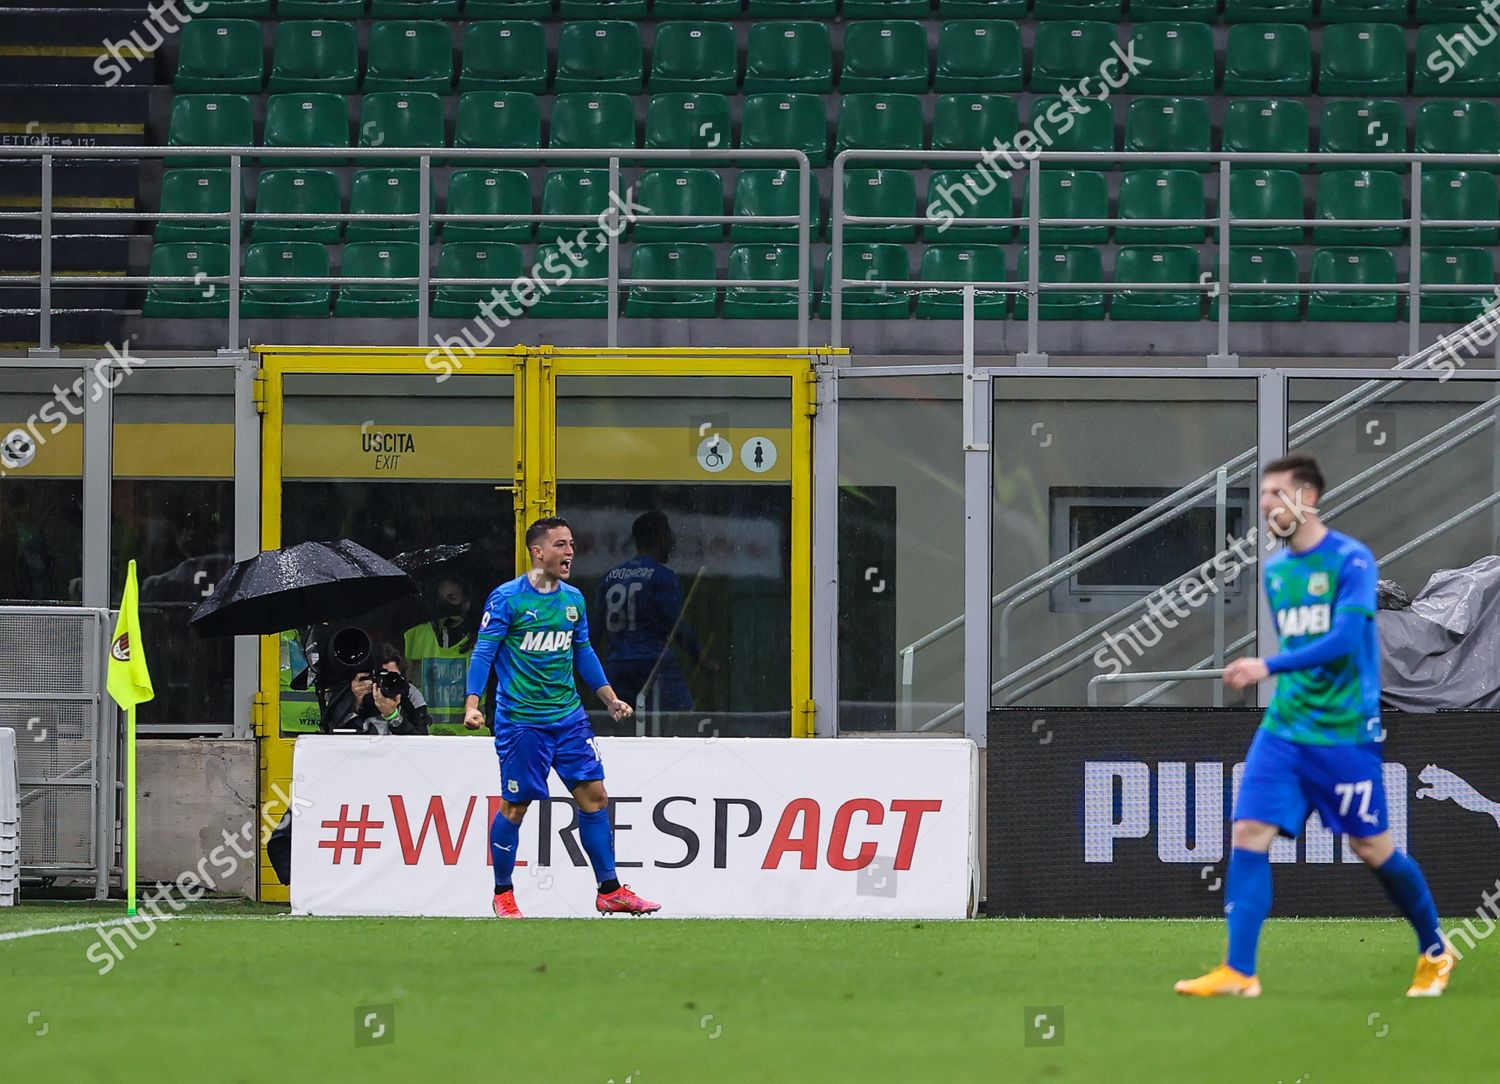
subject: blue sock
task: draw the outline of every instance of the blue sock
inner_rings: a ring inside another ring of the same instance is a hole
[[[512,886],[516,858],[516,849],[519,838],[519,826],[511,822],[501,813],[497,811],[490,827],[490,849],[492,857],[495,883],[497,891]]]
[[[615,880],[613,833],[607,808],[590,813],[579,811],[578,816],[579,836],[582,846],[589,858],[597,879],[601,884]]]
[[[1397,849],[1385,863],[1373,871],[1382,884],[1387,894],[1416,932],[1420,951],[1424,953],[1438,953],[1443,951],[1437,909],[1425,878],[1418,864],[1407,854]]]
[[[1233,848],[1228,866],[1225,910],[1228,929],[1227,965],[1246,975],[1255,975],[1257,947],[1260,930],[1271,909],[1272,887],[1269,853]]]

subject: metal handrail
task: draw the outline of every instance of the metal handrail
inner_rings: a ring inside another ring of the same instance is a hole
[[[39,347],[44,353],[53,350],[52,293],[54,285],[166,285],[184,280],[153,276],[72,276],[53,273],[55,227],[59,221],[226,221],[229,229],[230,274],[193,280],[195,284],[226,282],[229,287],[227,347],[240,347],[241,285],[417,285],[417,342],[428,346],[432,285],[487,285],[498,288],[503,282],[435,279],[430,273],[433,224],[441,222],[482,222],[598,223],[606,230],[608,273],[606,278],[569,278],[569,284],[606,286],[608,299],[607,346],[617,347],[621,290],[633,286],[698,288],[777,287],[798,293],[798,346],[806,348],[812,304],[811,221],[816,198],[808,155],[794,148],[737,149],[723,148],[692,150],[693,159],[734,164],[746,161],[792,163],[798,175],[798,215],[678,215],[631,213],[640,222],[746,223],[797,226],[798,273],[795,279],[630,279],[619,275],[620,168],[682,161],[683,149],[569,148],[228,147],[67,147],[47,145],[31,147],[0,146],[0,161],[37,160],[41,170],[41,204],[36,211],[0,212],[0,220],[38,222],[42,255],[38,275],[5,276],[0,285],[39,285]],[[303,220],[308,216],[243,211],[243,174],[247,166],[312,158],[339,164],[399,160],[417,167],[420,205],[416,213],[341,213],[313,216],[316,221],[410,223],[417,225],[418,277],[393,279],[252,277],[241,275],[242,233],[245,222]],[[54,207],[53,178],[55,163],[62,159],[218,160],[230,170],[229,214],[104,211],[59,211]],[[611,202],[604,212],[594,215],[457,215],[435,212],[431,173],[435,158],[449,165],[476,162],[487,165],[546,162],[608,164]]]
[[[1098,687],[1103,684],[1117,684],[1130,682],[1161,681],[1169,680],[1173,681],[1222,679],[1225,669],[1205,670],[1185,669],[1152,672],[1105,674],[1097,675],[1090,679],[1087,690],[1088,703],[1090,707],[1098,707]]]

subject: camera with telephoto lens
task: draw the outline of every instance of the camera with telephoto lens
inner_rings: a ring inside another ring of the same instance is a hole
[[[398,672],[378,667],[371,675],[374,687],[386,699],[394,700],[406,693],[409,685],[407,679]]]

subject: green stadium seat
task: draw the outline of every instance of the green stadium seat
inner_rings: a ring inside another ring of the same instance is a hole
[[[636,245],[631,255],[630,277],[642,279],[694,279],[711,280],[717,277],[715,251],[712,245],[691,243],[650,243]],[[673,287],[657,286],[630,286],[626,296],[624,310],[626,317],[690,318],[716,316],[718,289],[702,286]]]
[[[836,0],[747,0],[746,15],[752,19],[824,19],[831,20],[835,17]]]
[[[798,247],[794,244],[738,244],[729,249],[727,278],[738,281],[783,280],[793,282],[793,288],[741,285],[730,286],[725,289],[721,314],[727,318],[776,319],[798,319],[798,296],[795,285],[798,275]]]
[[[383,91],[364,95],[361,104],[359,145],[365,147],[424,148],[444,149],[445,139],[442,99],[436,93],[424,91]],[[389,164],[414,166],[419,163],[413,158],[385,160],[366,158],[359,161],[361,165]],[[434,157],[433,164],[441,164],[441,158]]]
[[[928,246],[922,253],[919,276],[923,280],[939,282],[972,282],[976,284],[974,296],[974,319],[1005,319],[1009,309],[1009,293],[977,289],[977,284],[1007,283],[1005,253],[1003,246],[983,244],[943,244]],[[952,288],[921,289],[917,292],[915,314],[918,319],[963,319],[963,292]]]
[[[459,96],[452,145],[456,148],[536,149],[541,147],[541,122],[540,103],[537,95],[521,91],[468,91]],[[476,158],[454,158],[451,163],[458,166],[483,164]],[[532,159],[496,159],[500,164],[511,165],[531,164]]]
[[[798,174],[796,170],[768,168],[740,169],[736,182],[732,214],[745,217],[799,215]],[[795,224],[762,224],[735,221],[730,227],[731,240],[742,241],[795,243],[799,227]],[[812,173],[809,180],[810,239],[818,238],[821,224],[820,196],[817,175]]]
[[[1228,152],[1306,154],[1310,147],[1310,125],[1305,102],[1295,99],[1244,99],[1228,101],[1224,113],[1221,150]],[[1301,171],[1307,168],[1304,163],[1278,164],[1277,168]],[[1235,169],[1259,167],[1235,166]]]
[[[1025,19],[1028,14],[1028,0],[938,0],[938,14],[941,19]]]
[[[1314,0],[1224,0],[1223,20],[1227,23],[1257,23],[1308,24],[1313,22]]]
[[[349,148],[349,119],[348,107],[342,95],[331,93],[289,93],[270,96],[266,101],[265,147]],[[264,160],[270,165],[285,166],[304,164],[320,165],[343,164],[347,158],[324,155],[306,158],[282,157]]]
[[[647,0],[559,0],[559,16],[564,19],[609,20],[628,20],[645,19],[647,12]]]
[[[1483,9],[1482,0],[1416,0],[1414,8],[1414,20],[1419,23],[1471,23],[1477,20]]]
[[[340,277],[396,279],[419,277],[420,246],[414,242],[382,241],[364,241],[344,245],[341,255]],[[419,288],[415,285],[396,285],[349,284],[340,286],[334,312],[339,317],[408,317],[417,315]]]
[[[251,241],[308,241],[324,244],[337,243],[343,224],[335,217],[319,219],[320,215],[336,216],[342,213],[343,207],[338,175],[329,170],[288,168],[264,170],[258,180],[255,209],[257,214],[285,214],[298,216],[292,220],[256,221],[252,226]]]
[[[1377,284],[1397,282],[1395,259],[1389,248],[1324,248],[1314,252],[1311,277],[1312,284]],[[1318,321],[1393,322],[1399,317],[1399,295],[1393,290],[1389,292],[1373,293],[1334,291],[1313,291],[1309,296],[1306,319]]]
[[[1235,247],[1230,250],[1230,283],[1265,284],[1288,283],[1300,283],[1297,256],[1293,249],[1282,247]],[[1231,321],[1297,321],[1301,312],[1301,294],[1296,291],[1261,291],[1239,292],[1231,290],[1229,317]],[[1220,299],[1216,296],[1210,298],[1208,313],[1210,320],[1218,320]]]
[[[1054,96],[1035,96],[1032,101],[1029,126],[1038,133],[1046,132],[1052,136],[1051,152],[1112,152],[1116,150],[1113,106],[1110,101],[1076,102],[1071,108],[1064,99]],[[1061,168],[1093,168],[1097,163],[1045,161],[1042,169]],[[1067,124],[1070,111],[1072,124]]]
[[[650,88],[653,92],[692,91],[734,93],[738,86],[737,47],[734,27],[731,23],[689,22],[668,22],[659,24],[653,47]]]
[[[163,284],[150,286],[143,303],[142,315],[149,318],[226,318],[229,310],[229,290],[226,284],[212,284],[212,290],[207,290],[200,280],[197,284],[191,282],[177,285]],[[197,241],[176,241],[156,245],[151,249],[149,274],[154,277],[176,277],[196,279],[200,276],[227,276],[231,267],[228,243]]]
[[[1397,23],[1347,23],[1328,26],[1323,32],[1318,93],[1323,96],[1340,95],[1405,95],[1408,89],[1407,56],[1404,32]]]
[[[741,149],[774,149],[790,147],[805,152],[813,166],[821,166],[827,163],[827,121],[823,96],[809,93],[761,93],[747,95],[744,100],[740,144]],[[747,160],[745,165],[766,165],[763,160],[751,162]]]
[[[1150,22],[1135,26],[1130,39],[1133,53],[1151,60],[1150,65],[1130,77],[1128,91],[1132,94],[1212,94],[1215,80],[1213,31],[1210,25],[1199,22]]]
[[[845,19],[865,18],[878,19],[926,19],[931,13],[931,5],[929,0],[843,0],[840,14]]]
[[[243,95],[219,94],[196,94],[174,96],[169,117],[167,145],[171,147],[186,147],[201,146],[251,147],[254,142],[253,118],[249,99]],[[172,158],[173,166],[222,166],[228,164],[228,158],[211,156],[204,158]]]
[[[1450,154],[1455,153],[1477,153],[1500,157],[1500,106],[1488,100],[1450,99],[1425,102],[1417,109],[1415,149],[1418,153]]]
[[[1401,23],[1407,20],[1411,0],[1321,0],[1317,19],[1324,24],[1378,22]]]
[[[1493,298],[1496,279],[1493,257],[1488,249],[1474,247],[1456,248],[1424,248],[1420,257],[1421,282],[1424,287],[1442,285],[1472,285],[1477,288],[1471,292],[1440,292],[1421,290],[1420,314],[1423,320],[1464,324],[1478,317]]]
[[[1389,99],[1367,99],[1363,100],[1331,101],[1325,104],[1320,128],[1319,151],[1330,153],[1404,153],[1408,149],[1404,106],[1402,102]]]
[[[574,215],[587,216],[588,221],[566,223],[552,222],[537,222],[536,233],[539,243],[575,238],[580,230],[588,229],[610,205],[609,190],[609,172],[604,169],[576,169],[568,168],[551,170],[544,180],[541,203],[541,215]]]
[[[1119,283],[1199,285],[1200,269],[1199,248],[1179,245],[1127,245],[1117,250],[1113,280]],[[1201,319],[1203,292],[1196,289],[1182,291],[1144,290],[1119,290],[1114,292],[1109,317],[1114,320],[1195,321]]]
[[[592,148],[633,150],[637,147],[633,98],[627,94],[616,92],[593,92],[573,91],[554,96],[548,145],[554,149]],[[576,165],[605,164],[603,159],[568,163]]]
[[[928,243],[983,244],[1002,244],[1011,240],[1016,227],[1005,225],[970,225],[965,222],[970,219],[1015,217],[1012,185],[1009,178],[1001,178],[990,172],[960,169],[933,170],[928,181],[928,200],[923,212],[932,223],[923,227],[924,240]]]
[[[1340,219],[1379,220],[1404,218],[1404,211],[1400,176],[1391,170],[1343,169],[1322,173],[1318,179],[1315,217],[1319,220],[1335,222]],[[1314,244],[1351,245],[1400,245],[1405,237],[1405,226],[1375,227],[1344,227],[1334,226],[1314,226],[1313,238]]]
[[[843,65],[840,77],[840,91],[845,94],[868,92],[883,93],[924,93],[930,84],[926,26],[914,20],[885,20],[849,24],[843,36]]]
[[[329,316],[332,289],[330,285],[314,283],[303,286],[288,284],[246,284],[242,290],[241,316],[248,319],[266,318],[275,319]],[[262,242],[248,245],[245,255],[244,276],[256,278],[331,278],[329,252],[325,245],[304,241],[291,242]]]
[[[1231,26],[1227,38],[1224,73],[1221,89],[1224,94],[1249,96],[1272,95],[1292,97],[1310,95],[1312,85],[1311,44],[1308,29],[1304,25],[1256,23]]]
[[[739,19],[743,13],[743,0],[655,0],[652,6],[652,15],[658,19]]]
[[[750,28],[747,47],[745,76],[743,86],[745,93],[785,91],[801,91],[826,94],[832,91],[833,78],[831,37],[828,24],[808,21],[759,22]]]
[[[1135,23],[1160,21],[1177,22],[1195,22],[1214,23],[1218,13],[1218,0],[1131,0],[1129,7],[1129,17]]]
[[[637,201],[653,214],[690,216],[697,218],[723,216],[725,212],[725,197],[722,177],[716,170],[702,168],[653,168],[643,171],[639,180]],[[724,222],[696,222],[662,223],[640,222],[634,226],[633,239],[640,242],[716,242],[724,237]]]
[[[1430,220],[1493,219],[1500,217],[1500,194],[1494,173],[1486,171],[1433,168],[1424,168],[1422,175],[1422,218],[1424,223]],[[1430,227],[1423,225],[1422,244],[1443,245],[1495,245],[1500,242],[1500,230],[1495,227]]]
[[[272,0],[199,0],[198,18],[266,18],[272,14]]]
[[[455,170],[450,178],[447,191],[446,214],[493,215],[510,214],[531,216],[533,210],[531,180],[526,170],[472,168]],[[533,222],[529,219],[512,222],[445,222],[441,234],[445,244],[459,241],[491,244],[506,242],[524,243],[531,241]]]
[[[1500,96],[1500,34],[1491,33],[1489,42],[1480,46],[1470,34],[1471,26],[1462,22],[1421,25],[1416,37],[1413,91],[1417,95],[1484,97]]]
[[[278,0],[276,13],[278,18],[287,19],[357,19],[364,16],[366,7],[365,0]]]
[[[1041,219],[1106,219],[1110,217],[1108,185],[1103,172],[1083,170],[1060,169],[1041,172],[1039,183],[1041,193],[1038,214]],[[1039,235],[1044,245],[1100,244],[1107,240],[1109,227],[1105,225],[1043,225],[1039,225]],[[1029,176],[1023,188],[1021,217],[1028,217],[1031,211]]]
[[[352,20],[364,17],[366,6],[365,0],[278,0],[276,14],[279,19],[327,19],[332,20],[345,19]]]
[[[350,214],[377,214],[394,215],[417,214],[420,208],[419,169],[362,169],[355,172],[351,187]],[[416,222],[370,220],[348,222],[346,229],[346,242],[374,241],[416,241],[419,228]],[[437,202],[435,195],[431,201],[431,209],[436,212]]]
[[[161,214],[210,214],[220,216],[219,220],[184,221],[158,220],[154,228],[155,242],[198,241],[228,242],[229,237],[228,222],[223,218],[230,213],[230,172],[226,169],[170,169],[162,176],[159,206]],[[244,205],[242,190],[242,210]]]
[[[635,22],[615,20],[611,21],[583,21],[563,24],[557,50],[554,88],[556,92],[607,91],[637,93],[642,89],[643,71],[642,45],[639,25]]]
[[[982,151],[997,144],[1012,145],[1019,129],[1019,119],[1015,96],[1000,94],[964,94],[942,94],[936,100],[934,112],[932,151]],[[956,167],[961,164],[933,161],[934,168]]]
[[[1101,249],[1092,245],[1042,246],[1039,252],[1039,283],[1101,283],[1105,281]],[[1105,313],[1104,292],[1096,290],[1042,291],[1039,295],[1038,318],[1042,320],[1102,320]],[[1015,276],[1020,282],[1029,279],[1029,247],[1022,246]],[[1029,300],[1025,294],[1017,294],[1013,312],[1017,320],[1029,319]]]
[[[1103,20],[1118,21],[1123,19],[1124,0],[1033,0],[1033,17],[1039,20]]]
[[[1133,101],[1127,111],[1124,142],[1124,151],[1133,153],[1178,151],[1211,152],[1213,148],[1208,100],[1201,98],[1168,97],[1164,98],[1139,98]],[[1205,171],[1216,167],[1210,162],[1176,162],[1170,164],[1172,168]]]
[[[463,17],[468,20],[546,20],[552,17],[554,6],[553,0],[464,0]]]
[[[1233,220],[1292,220],[1305,218],[1301,177],[1290,169],[1276,168],[1272,169],[1243,169],[1231,171],[1230,180],[1230,212]],[[1231,224],[1230,230],[1232,244],[1273,245],[1303,243],[1305,230],[1297,226],[1264,226]]]
[[[544,28],[540,22],[502,20],[470,23],[465,32],[462,51],[463,59],[459,80],[459,90],[506,90],[542,93],[547,87],[548,55]]]
[[[1119,194],[1119,219],[1152,219],[1207,218],[1204,177],[1196,171],[1183,169],[1131,169],[1124,173]],[[1205,235],[1204,226],[1141,226],[1119,225],[1115,227],[1115,241],[1120,244],[1170,245],[1202,243]]]
[[[1023,85],[1023,64],[1020,30],[1012,20],[946,20],[940,27],[937,47],[934,89],[940,92],[995,92],[1020,91]]]
[[[608,291],[605,285],[551,285],[562,279],[553,279],[549,273],[541,278],[548,291],[529,308],[528,315],[535,318],[572,319],[604,318],[608,312]],[[608,250],[595,251],[593,246],[572,247],[575,258],[570,260],[566,252],[558,245],[549,243],[538,246],[535,258],[536,265],[545,268],[569,268],[573,279],[608,277]],[[539,236],[543,227],[538,225]]]
[[[445,242],[439,251],[435,277],[439,279],[489,279],[496,285],[437,285],[430,310],[432,316],[442,318],[472,319],[480,315],[480,304],[490,299],[496,290],[505,295],[510,284],[526,273],[522,250],[518,244],[499,242]]]
[[[457,19],[461,0],[370,0],[370,17],[376,19]]]
[[[353,23],[324,20],[306,21],[281,21],[276,26],[274,58],[268,86],[269,92],[323,92],[350,94],[357,89],[359,74],[359,52]]]
[[[649,149],[679,149],[690,152],[705,149],[727,149],[733,146],[731,107],[727,96],[715,93],[676,93],[653,94],[648,105],[644,146]],[[690,154],[685,157],[685,165],[693,160]]]
[[[390,20],[374,23],[370,31],[367,69],[362,87],[366,92],[405,90],[448,94],[454,81],[452,37],[448,24],[434,20]]]
[[[892,169],[855,168],[846,170],[843,175],[843,202],[845,215],[860,217],[914,217],[918,214],[915,179],[910,171],[898,168]],[[916,225],[849,224],[844,227],[844,240],[849,241],[878,241],[911,242],[916,241]]]
[[[907,250],[899,244],[871,243],[853,243],[844,245],[842,275],[844,279],[887,281],[911,280],[912,276]],[[847,319],[906,319],[910,310],[911,291],[904,288],[890,288],[845,285],[842,291],[842,318]],[[832,313],[833,271],[833,254],[831,246],[826,256],[822,292],[819,304],[819,315],[826,320]]]
[[[856,93],[841,96],[835,154],[851,149],[921,150],[923,145],[922,98],[913,94]],[[919,169],[922,163],[917,158],[899,164],[902,168]]]
[[[1084,75],[1097,82],[1103,62],[1114,55],[1112,48],[1118,41],[1115,23],[1093,20],[1066,20],[1042,23],[1037,26],[1033,44],[1030,86],[1033,91],[1054,92],[1060,85],[1075,86]]]
[[[250,19],[211,19],[201,18],[184,24],[181,31],[179,57],[173,85],[176,92],[260,93],[264,80],[264,59],[260,23]]]

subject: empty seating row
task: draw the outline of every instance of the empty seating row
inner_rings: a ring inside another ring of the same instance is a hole
[[[447,18],[486,19],[503,17],[545,19],[556,13],[565,18],[672,18],[733,19],[742,17],[863,18],[922,18],[936,9],[937,17],[1062,18],[1128,18],[1133,21],[1186,20],[1239,22],[1314,21],[1315,0],[1206,0],[1128,0],[1101,0],[1031,0],[1029,13],[1027,0],[935,0],[853,0],[556,0],[393,0],[274,0],[242,0],[199,0],[203,16],[265,18],[274,14],[282,18]],[[1483,0],[1322,0],[1317,6],[1317,22],[1361,21],[1375,15],[1395,22],[1411,17],[1420,22],[1448,21],[1478,14]]]
[[[1199,249],[1191,246],[1124,246],[1115,254],[1114,283],[1183,286],[1186,290],[1113,290],[1109,315],[1120,320],[1199,320],[1204,309]],[[1395,259],[1386,249],[1324,248],[1312,255],[1311,284],[1393,284],[1382,292],[1312,291],[1307,299],[1307,320],[1396,320],[1401,306]],[[483,280],[481,285],[437,286],[430,311],[437,317],[473,318],[481,304],[527,274],[524,254],[515,243],[446,243],[438,252],[436,278]],[[744,244],[730,249],[727,278],[748,284],[724,288],[722,316],[795,319],[798,305],[795,289],[747,283],[796,281],[798,252],[790,245]],[[538,318],[598,318],[608,311],[604,286],[568,283],[607,276],[607,264],[598,252],[541,245],[531,269],[541,298],[527,310]],[[1421,271],[1423,284],[1473,285],[1473,292],[1424,292],[1421,305],[1429,320],[1462,322],[1478,315],[1494,277],[1493,257],[1483,248],[1423,249]],[[922,253],[919,278],[932,282],[990,284],[1023,282],[1030,255],[1025,247],[1011,265],[1002,246],[932,245]],[[915,294],[918,318],[953,318],[961,315],[961,294],[953,288],[915,290],[853,284],[842,290],[842,314],[849,318],[906,319]],[[647,243],[631,249],[628,277],[642,279],[718,279],[715,247],[692,243]],[[249,278],[332,278],[329,248],[310,241],[252,243],[246,251],[242,273]],[[248,318],[322,317],[330,313],[331,285],[244,284],[240,312]],[[339,271],[342,278],[417,280],[421,252],[413,242],[365,241],[343,246]],[[719,288],[633,285],[627,292],[623,312],[630,317],[711,317],[720,313]],[[198,279],[228,275],[229,246],[211,242],[173,242],[152,249],[151,275]],[[348,317],[412,316],[418,307],[415,283],[377,284],[340,285],[333,314]],[[1292,285],[1301,282],[1295,251],[1276,247],[1235,247],[1230,254],[1230,282]],[[912,280],[909,254],[900,244],[846,245],[841,276],[868,282]],[[227,290],[205,297],[200,285],[151,287],[142,311],[156,317],[223,317],[228,311]],[[1042,283],[1105,283],[1101,249],[1092,246],[1044,246],[1039,255]],[[1230,319],[1296,320],[1302,312],[1301,291],[1289,290],[1233,295]],[[1044,319],[1099,319],[1105,315],[1106,292],[1088,288],[1042,292],[1037,315]],[[1023,294],[976,292],[977,318],[1028,317],[1029,303]],[[831,314],[832,252],[826,256],[819,316]],[[537,269],[572,265],[570,278]],[[1218,298],[1210,298],[1208,316],[1217,317]]]
[[[1091,171],[1059,170],[1041,174],[1039,214],[1043,219],[1120,219],[1115,225],[1041,225],[1043,243],[1084,244],[1114,240],[1120,243],[1200,243],[1215,235],[1202,175],[1187,170],[1137,169],[1124,172],[1113,216],[1106,175]],[[400,217],[419,213],[419,174],[410,169],[367,169],[353,175],[348,214],[392,216],[386,221],[352,221],[341,231],[344,204],[337,174],[318,169],[271,169],[258,177],[255,213],[287,217],[252,221],[252,240],[339,240],[412,240],[419,226]],[[535,222],[531,178],[522,170],[468,169],[455,171],[442,198],[432,193],[432,214],[494,217],[487,221],[443,223],[444,240],[521,241],[571,238],[610,207],[608,172],[595,169],[556,169],[545,178],[540,203],[542,216],[572,216],[577,222]],[[976,220],[1017,218],[1012,189],[968,170],[935,171],[928,181],[926,204],[920,204],[914,175],[904,170],[854,169],[844,174],[842,199],[845,216],[872,220],[927,217],[921,233],[927,241],[1006,242],[1018,234],[1015,224],[975,224]],[[1311,240],[1316,244],[1399,245],[1407,237],[1406,208],[1398,175],[1384,171],[1348,169],[1323,173],[1318,179]],[[1255,224],[1305,218],[1301,177],[1286,170],[1243,170],[1231,174],[1229,196],[1232,240],[1268,244],[1301,244],[1307,231],[1301,226]],[[157,240],[222,240],[228,237],[229,177],[222,170],[174,170],[164,174]],[[726,215],[724,181],[716,171],[696,168],[660,168],[643,171],[631,201],[654,215],[709,219]],[[1500,208],[1494,173],[1433,170],[1422,177],[1422,222],[1498,220]],[[729,214],[746,219],[798,215],[797,175],[785,169],[742,170],[736,179]],[[635,222],[635,240],[714,241],[724,238],[726,225],[712,221]],[[1423,226],[1426,244],[1497,244],[1497,226]],[[845,240],[916,241],[918,225],[855,221],[844,225]],[[796,225],[745,221],[729,223],[728,235],[735,240],[796,240]],[[819,192],[810,192],[811,237],[819,236]],[[1030,212],[1028,184],[1021,186],[1020,219]],[[1345,226],[1346,220],[1389,221],[1390,226]],[[217,219],[172,219],[171,215],[216,215]],[[1183,224],[1132,224],[1183,219]]]
[[[551,148],[756,149],[797,148],[817,166],[827,162],[828,126],[823,97],[809,94],[755,94],[745,98],[737,143],[729,99],[716,93],[655,94],[648,103],[643,144],[637,141],[634,101],[626,94],[573,92],[554,98],[547,143]],[[475,92],[460,96],[450,142],[440,97],[427,92],[380,92],[364,96],[359,106],[360,147],[540,149],[543,144],[540,100],[527,92]],[[911,95],[860,94],[840,98],[834,153],[847,149],[973,151],[1016,146],[1021,123],[1016,99],[1006,95],[952,94],[937,98],[928,142],[919,98]],[[1500,156],[1500,104],[1482,99],[1435,99],[1420,106],[1410,144],[1402,102],[1386,98],[1325,102],[1316,149],[1322,152],[1472,154]],[[1073,112],[1062,98],[1038,96],[1031,102],[1029,130],[1047,138],[1035,145],[1058,152],[1207,152],[1214,149],[1209,103],[1197,97],[1138,98],[1126,109],[1123,143],[1116,145],[1116,112],[1107,101]],[[1247,153],[1303,153],[1313,148],[1307,104],[1297,99],[1241,99],[1226,105],[1218,150]],[[337,148],[350,146],[349,106],[340,94],[276,94],[267,101],[263,146]],[[168,146],[255,146],[253,112],[248,98],[237,95],[181,95],[172,102]],[[922,158],[896,163],[910,169],[922,166]],[[1212,169],[1206,161],[1185,168]]]
[[[1216,70],[1213,28],[1201,22],[1138,23],[1123,40],[1118,25],[1102,20],[1069,20],[1039,24],[1026,64],[1018,24],[1009,20],[959,19],[941,23],[934,59],[929,56],[927,24],[914,20],[859,21],[844,29],[839,85],[842,92],[1008,91],[1078,86],[1083,97],[1109,92],[1100,75],[1133,93],[1199,93],[1308,95],[1321,95],[1500,94],[1500,38],[1483,42],[1463,23],[1428,24],[1419,29],[1412,61],[1402,26],[1394,22],[1340,23],[1323,29],[1316,65],[1309,28],[1297,23],[1240,24],[1229,28],[1221,73]],[[540,21],[502,20],[468,24],[456,76],[460,90],[642,91],[758,91],[831,92],[835,81],[834,51],[828,22],[769,21],[750,27],[745,64],[741,72],[734,25],[701,21],[663,22],[656,31],[648,74],[640,25],[630,20],[565,22],[553,58]],[[371,27],[363,89],[450,91],[456,78],[450,25],[436,20],[391,20]],[[196,20],[185,27],[175,87],[181,91],[256,93],[266,79],[260,25],[251,20]],[[314,21],[279,23],[268,90],[354,92],[362,83],[355,27],[347,22]]]

